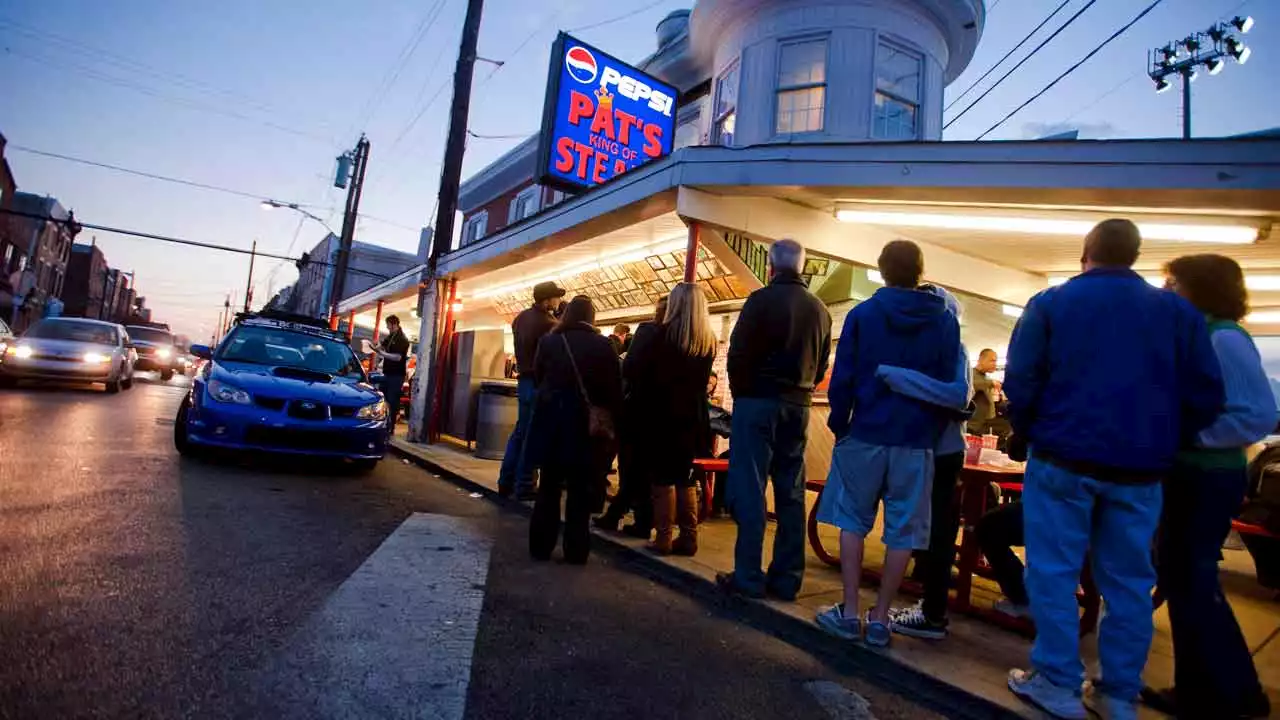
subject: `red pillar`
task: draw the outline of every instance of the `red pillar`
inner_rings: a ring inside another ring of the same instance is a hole
[[[337,331],[339,326],[339,317],[336,313],[332,313],[329,319],[329,329],[332,331]]]
[[[378,342],[380,334],[380,328],[382,324],[384,301],[381,299],[377,301],[376,308],[375,323],[373,331],[372,343],[375,344]]]
[[[346,336],[349,342],[353,338],[354,330],[354,322],[356,315],[356,311],[350,310],[347,319],[348,325]]]
[[[443,410],[443,405],[440,400],[445,377],[445,364],[450,352],[450,347],[456,325],[456,320],[453,309],[457,296],[456,279],[449,279],[447,296],[443,293],[438,293],[437,298],[448,297],[438,317],[443,316],[444,321],[441,325],[441,336],[435,361],[436,393],[430,409],[427,435],[429,443],[435,443],[439,441]]]
[[[695,281],[698,253],[700,226],[697,222],[690,221],[688,225],[688,239],[684,271],[684,282],[691,283]]]

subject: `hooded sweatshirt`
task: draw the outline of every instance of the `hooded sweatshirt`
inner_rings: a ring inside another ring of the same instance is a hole
[[[940,296],[929,292],[885,286],[847,315],[837,348],[835,364],[829,389],[830,413],[828,424],[838,439],[847,435],[871,445],[933,449],[950,419],[947,410],[898,393],[876,377],[877,367],[887,365],[917,371],[935,380],[952,381],[960,359],[959,323]]]

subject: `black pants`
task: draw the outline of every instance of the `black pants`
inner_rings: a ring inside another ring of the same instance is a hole
[[[403,386],[406,377],[402,374],[397,375],[389,374],[384,376],[380,386],[388,409],[386,424],[388,435],[393,435],[401,405]]]
[[[1024,546],[1024,515],[1021,501],[999,506],[985,514],[977,524],[975,531],[981,549],[991,567],[1002,592],[1011,603],[1023,606],[1029,605],[1024,576],[1024,565],[1011,548]]]
[[[1180,709],[1193,717],[1234,717],[1233,709],[1257,699],[1263,693],[1248,646],[1219,582],[1220,549],[1229,532],[1231,520],[1240,508],[1247,481],[1245,469],[1205,470],[1179,465],[1165,484],[1164,508],[1157,550],[1159,585],[1167,600],[1175,657],[1175,679]]]
[[[620,520],[629,512],[633,512],[635,525],[643,531],[652,528],[651,474],[643,457],[638,457],[634,445],[626,440],[625,434],[618,453],[618,466],[619,488],[608,510],[609,515]]]
[[[585,467],[567,469],[544,465],[538,487],[530,529],[530,554],[537,559],[549,559],[561,533],[561,491],[567,492],[564,511],[563,534],[563,548],[565,561],[576,564],[586,563],[590,552],[590,534],[589,525],[592,508],[598,498],[598,488],[593,485],[593,472]]]
[[[942,622],[946,617],[952,567],[955,559],[955,540],[958,529],[959,515],[954,503],[955,490],[964,461],[964,452],[936,456],[931,496],[931,528],[929,548],[923,557],[917,559],[917,565],[922,570],[917,574],[924,584],[923,611],[928,620]]]

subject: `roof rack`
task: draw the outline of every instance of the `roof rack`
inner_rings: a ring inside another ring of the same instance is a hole
[[[344,343],[348,341],[345,334],[330,329],[324,321],[314,317],[272,310],[264,310],[259,312],[237,313],[235,317],[237,324],[246,323],[257,326],[271,326],[319,336]]]

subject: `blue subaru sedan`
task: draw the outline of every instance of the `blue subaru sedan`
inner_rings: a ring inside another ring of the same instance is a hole
[[[348,460],[364,470],[372,469],[385,453],[387,405],[343,335],[301,322],[249,315],[242,318],[216,349],[194,344],[191,353],[206,360],[179,409],[175,424],[175,445],[182,455],[209,448],[301,455]]]

